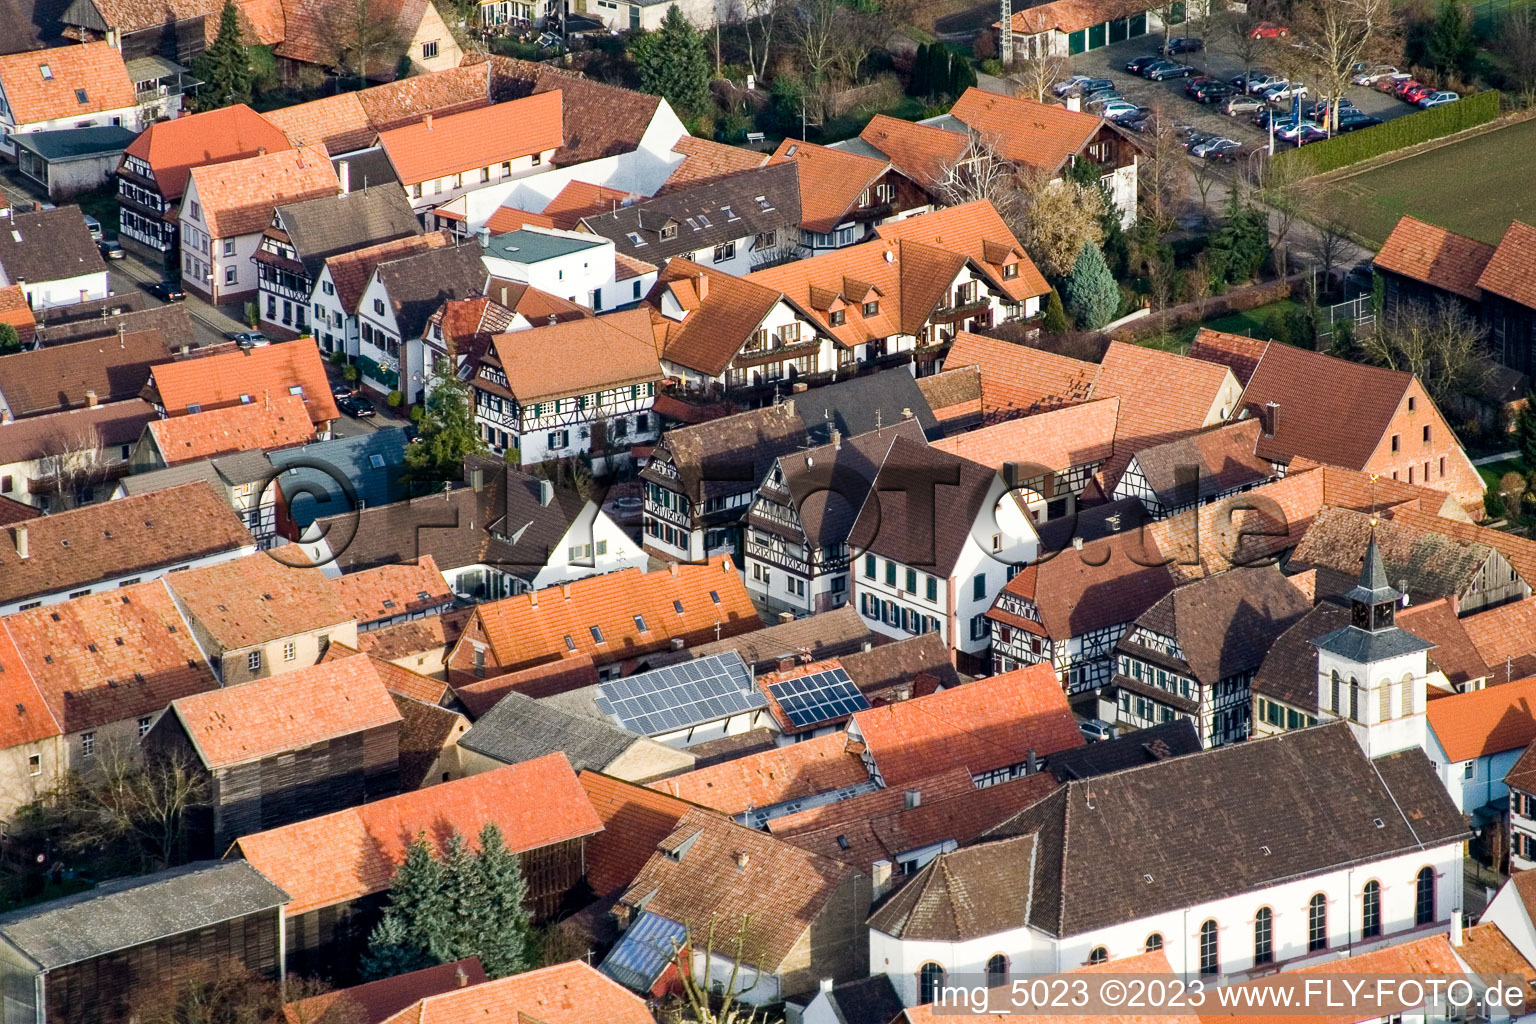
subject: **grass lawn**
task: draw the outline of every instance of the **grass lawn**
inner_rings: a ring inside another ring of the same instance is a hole
[[[1536,223],[1536,189],[1531,188],[1531,154],[1536,151],[1536,121],[1526,121],[1337,180],[1329,190],[1338,200],[1344,219],[1357,234],[1378,243],[1384,240],[1402,215],[1406,214],[1492,244],[1498,243],[1513,218]]]
[[[1207,322],[1202,325],[1213,330],[1266,340],[1273,340],[1268,324],[1271,317],[1305,311],[1301,304],[1288,298],[1247,311],[1234,313]]]
[[[1503,475],[1510,472],[1516,472],[1528,477],[1531,471],[1529,466],[1522,459],[1508,459],[1476,467],[1487,486],[1492,487],[1498,484]]]

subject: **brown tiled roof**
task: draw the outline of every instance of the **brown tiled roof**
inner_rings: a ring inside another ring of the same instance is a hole
[[[1517,220],[1512,222],[1477,281],[1477,287],[1501,296],[1531,309],[1536,309],[1536,227]]]
[[[1120,973],[1126,975],[1154,975],[1173,980],[1173,972],[1164,950],[1158,950],[1125,957],[1115,957],[1097,964],[1081,966],[1065,972],[1075,974]],[[1164,1010],[1154,1013],[1096,1013],[1091,1019],[1099,1024],[1200,1024],[1201,1018],[1191,1010],[1173,1012]],[[931,1003],[907,1008],[903,1024],[944,1024],[945,1010]],[[1087,1018],[1074,1014],[1031,1013],[1031,1018],[1039,1024],[1087,1024]],[[1011,1011],[1007,1013],[971,1013],[982,1024],[1012,1024],[1015,1018]]]
[[[0,465],[9,465],[103,447],[111,448],[136,442],[156,414],[149,404],[140,399],[129,400],[79,408],[0,423]]]
[[[152,28],[159,28],[167,22],[207,16],[217,23],[220,5],[214,0],[94,0],[92,5],[108,27],[120,29],[124,34]]]
[[[723,640],[699,645],[679,654],[678,660],[690,660],[731,650],[736,652],[757,672],[776,665],[785,657],[821,658],[850,655],[859,651],[866,642],[878,646],[888,643],[884,636],[870,631],[851,604],[838,609],[770,626]],[[659,659],[653,659],[653,664],[659,664]]]
[[[1253,694],[1274,698],[1312,716],[1318,713],[1318,677],[1316,641],[1334,630],[1350,624],[1350,610],[1337,602],[1323,601],[1303,616],[1273,642],[1251,684]]]
[[[561,660],[549,662],[491,678],[456,686],[453,693],[465,707],[473,719],[481,717],[510,692],[516,691],[532,698],[543,698],[597,684],[600,680],[595,664],[589,655],[578,655]]]
[[[364,632],[359,634],[358,645],[360,650],[386,660],[395,661],[451,645],[457,639],[463,623],[473,611],[469,607],[440,615],[432,615],[424,618]],[[440,665],[425,666],[429,672],[436,670]]]
[[[1374,260],[1376,266],[1476,301],[1480,299],[1479,281],[1495,252],[1495,247],[1404,215],[1383,243]]]
[[[603,826],[603,831],[591,837],[586,844],[587,881],[599,896],[615,895],[630,886],[660,842],[673,832],[678,822],[695,805],[655,790],[590,770],[582,770],[578,778]]]
[[[1439,532],[1463,541],[1482,544],[1499,551],[1516,571],[1527,583],[1536,589],[1536,541],[1507,532],[1433,514],[1421,507],[1406,506],[1390,509],[1387,514],[1393,521],[1412,527]]]
[[[511,393],[524,405],[661,381],[663,375],[651,335],[649,310],[638,308],[597,317],[574,319],[493,336],[491,348],[506,378]]]
[[[270,224],[276,207],[308,199],[338,194],[340,187],[331,162],[322,148],[308,146],[294,150],[274,152],[218,164],[193,167],[189,173],[189,188],[195,186],[209,234],[214,240],[261,232]]]
[[[553,166],[562,167],[634,151],[639,145],[663,101],[658,97],[572,75],[544,64],[536,64],[532,92],[536,94],[557,90],[562,94],[563,144],[552,159]]]
[[[1536,671],[1532,656],[1536,654],[1536,596],[1478,612],[1463,619],[1462,625],[1481,658],[1491,670],[1492,681],[1506,682],[1508,674],[1522,675]]]
[[[1429,524],[1422,526],[1397,519],[1374,519],[1369,514],[1326,506],[1317,513],[1290,557],[1289,565],[1319,569],[1319,589],[1338,583],[1357,581],[1369,540],[1375,537],[1389,580],[1416,601],[1462,595],[1480,576],[1493,550],[1488,545],[1455,537]]]
[[[632,199],[635,193],[580,181],[571,181],[552,199],[539,216],[549,218],[553,227],[565,230],[574,229],[583,217],[607,212],[615,205]],[[503,230],[488,225],[495,234]],[[559,95],[555,93],[542,96]]]
[[[1093,391],[1093,398],[1114,396],[1121,398],[1113,455],[1101,473],[1106,486],[1112,489],[1132,454],[1141,449],[1185,436],[1206,426],[1229,375],[1225,367],[1164,351],[1112,341],[1102,362]],[[1215,409],[1214,416],[1223,417],[1230,409]]]
[[[1536,742],[1532,742],[1521,754],[1514,764],[1505,774],[1503,782],[1511,788],[1531,792],[1536,791]]]
[[[338,41],[348,38],[349,25],[347,11],[316,0],[282,0],[283,37],[274,50],[279,57],[327,68],[339,64]],[[380,39],[394,41],[393,50],[369,52],[367,59],[367,74],[373,78],[393,78],[401,56],[420,25],[428,5],[424,0],[371,0],[366,15],[378,28]]]
[[[1031,906],[1030,866],[1041,856],[1040,839],[1032,834],[982,842],[940,854],[877,909],[868,921],[871,929],[892,936],[944,942],[964,942],[1028,927]]]
[[[1182,438],[1138,450],[1133,456],[1147,484],[1165,507],[1205,499],[1246,486],[1252,486],[1274,478],[1275,471],[1271,463],[1254,452],[1263,426],[1257,419],[1250,419],[1219,425]],[[1180,489],[1188,486],[1182,474],[1197,471],[1197,486],[1185,493]]]
[[[281,560],[262,551],[248,556],[177,573],[170,580],[171,587],[190,616],[198,621],[204,632],[225,651],[237,650],[351,621],[350,613],[343,607],[322,570],[302,565],[302,554],[285,552]]]
[[[954,667],[948,647],[935,631],[843,655],[839,660],[852,681],[874,706],[929,694],[938,689],[960,685],[962,679]]]
[[[269,398],[258,398],[247,404],[231,406],[149,422],[147,429],[167,466],[241,451],[264,451],[303,444],[315,440],[315,428],[302,398],[284,392]]]
[[[1133,531],[1086,542],[1080,551],[1070,547],[1027,566],[1006,585],[1004,592],[1033,602],[1040,613],[1040,622],[1017,617],[995,605],[986,616],[1011,627],[1043,634],[1059,642],[1097,630],[1132,621],[1171,590],[1177,581],[1167,567],[1159,564],[1164,561],[1154,536]]]
[[[881,225],[876,231],[883,238],[911,240],[966,255],[994,288],[1020,305],[1027,299],[1046,295],[1050,288],[1015,236],[989,201],[980,200]],[[1014,276],[1005,276],[1009,267]]]
[[[0,527],[7,526],[33,518],[40,514],[40,509],[28,504],[0,495]]]
[[[496,822],[510,851],[523,852],[594,833],[603,827],[563,753],[549,755],[241,838],[226,856],[241,856],[291,896],[286,912],[293,916],[386,890],[410,843],[423,832],[438,848],[453,829],[474,844],[485,823]]]
[[[326,266],[330,270],[338,301],[349,314],[356,314],[358,305],[375,268],[380,264],[431,249],[453,245],[452,238],[443,232],[431,232],[426,234],[399,239],[326,259]]]
[[[26,665],[11,636],[7,621],[0,618],[0,700],[8,711],[0,717],[0,749],[9,749],[61,735],[61,726]]]
[[[4,91],[12,121],[16,125],[83,117],[104,111],[136,107],[137,95],[121,54],[111,43],[103,41],[0,56],[0,86]]]
[[[558,149],[561,144],[561,92],[550,92],[442,117],[427,116],[420,121],[380,133],[378,141],[385,151],[402,185],[411,185]]]
[[[1536,739],[1536,676],[1441,698],[1428,703],[1426,710],[1429,726],[1449,762],[1467,761],[1483,756],[1524,748]]]
[[[933,447],[999,470],[1007,463],[1044,466],[1059,473],[1072,467],[1105,461],[1111,456],[1120,399],[1108,398],[1006,421],[932,442]]]
[[[677,140],[672,150],[685,158],[673,171],[660,190],[661,194],[713,181],[740,170],[752,169],[763,165],[768,158],[764,153],[686,135]]]
[[[884,114],[875,114],[858,136],[882,154],[898,172],[917,183],[927,186],[940,182],[961,157],[969,145],[968,136],[929,125],[922,125]]]
[[[1264,354],[1267,342],[1239,335],[1201,328],[1196,335],[1187,353],[1189,357],[1225,365],[1230,369],[1241,386],[1246,387]]]
[[[152,124],[127,147],[123,156],[144,159],[154,171],[154,184],[166,199],[173,201],[181,198],[192,167],[245,159],[258,155],[258,150],[274,153],[290,150],[292,146],[286,136],[265,117],[242,103]]]
[[[1458,617],[1449,600],[1442,599],[1416,604],[1395,613],[1398,626],[1436,645],[1428,654],[1430,662],[1441,671],[1454,686],[1461,687],[1473,680],[1483,679],[1492,674],[1466,629],[1465,620]]]
[[[856,714],[849,732],[862,738],[887,786],[900,786],[951,767],[963,767],[975,775],[1024,761],[1029,750],[1042,757],[1084,745],[1060,684],[1049,664],[1042,663],[909,700],[886,705]]]
[[[169,362],[172,356],[160,331],[141,331],[135,333],[83,341],[0,356],[0,396],[15,418],[88,405],[87,392],[93,390],[99,403],[111,403],[138,397],[149,377],[151,366]]]
[[[375,660],[375,669],[387,689],[396,696],[419,704],[439,705],[446,699],[450,692],[446,682],[372,655]],[[338,656],[350,652],[344,645],[333,642],[328,650],[337,650]]]
[[[1091,114],[1068,110],[1065,106],[1041,103],[1025,97],[1010,97],[971,86],[955,103],[948,113],[974,131],[1003,158],[1020,165],[1054,173],[1072,156],[1083,150],[1104,124],[1101,118]],[[1126,0],[1134,4],[1140,0]]]
[[[800,174],[801,226],[812,231],[829,232],[848,219],[855,209],[863,193],[891,168],[890,162],[840,149],[834,149],[794,139],[785,139],[769,158],[769,163],[794,162]]]
[[[13,284],[0,287],[0,323],[6,323],[16,328],[20,340],[24,345],[32,341],[35,331],[35,320],[23,289],[20,285]]]
[[[975,522],[1000,478],[996,470],[904,437],[894,439],[848,537],[850,545],[923,570],[942,578],[950,576],[970,536],[969,525]],[[913,479],[934,480],[932,496],[915,496],[906,488]],[[956,529],[937,529],[933,519],[939,508]]]
[[[171,705],[206,768],[216,770],[285,753],[400,722],[401,717],[368,656],[358,655],[227,688],[179,699]]]
[[[431,555],[427,553],[414,562],[380,566],[346,574],[329,580],[343,611],[355,618],[360,626],[406,614],[417,615],[427,611],[439,611],[454,600],[453,594]]]
[[[658,847],[622,900],[672,920],[702,934],[715,922],[738,922],[750,915],[754,940],[750,962],[774,973],[816,922],[843,881],[853,871],[849,866],[801,849],[758,830],[746,828],[701,808],[687,812],[674,830]],[[687,843],[681,857],[668,853]]]
[[[583,961],[575,960],[471,986],[458,988],[422,999],[381,1024],[464,1024],[469,1021],[492,1021],[522,1024],[589,1024],[599,1021],[609,1024],[651,1024],[655,1020],[643,1000]]]
[[[1146,10],[1139,0],[1054,0],[1013,13],[1011,22],[1012,33],[1030,35],[1050,31],[1071,34],[1108,21],[1123,19]],[[1001,23],[993,23],[995,29]]]
[[[729,815],[733,815],[868,782],[868,774],[860,755],[863,746],[851,743],[845,733],[837,732],[715,764],[651,783],[650,788]]]
[[[976,366],[961,366],[917,379],[918,386],[939,421],[946,424],[953,420],[967,422],[973,419],[979,424],[983,413],[982,380],[980,368]]]
[[[318,349],[311,341],[299,340],[160,364],[152,369],[150,386],[157,401],[171,417],[187,414],[196,406],[202,411],[253,403],[292,394],[296,386],[314,424],[324,424],[340,418]]]
[[[983,411],[989,419],[1028,415],[1086,401],[1094,394],[1094,385],[1101,368],[1095,364],[1000,340],[958,331],[945,363],[947,369],[974,365],[980,369]]]
[[[63,733],[70,734],[132,719],[153,716],[180,698],[218,689],[219,683],[162,581],[154,581],[14,614],[2,620],[5,629]]]
[[[818,446],[779,454],[778,465],[804,538],[813,549],[828,550],[844,544],[890,447],[899,436],[918,444],[925,444],[922,427],[913,419]]]
[[[715,376],[723,372],[747,340],[782,297],[781,291],[750,279],[713,271],[680,257],[670,260],[660,273],[648,301],[653,309],[660,309],[662,292],[670,291],[688,312],[682,321],[674,321],[656,312],[652,318],[662,359]],[[699,298],[701,280],[706,293]]]
[[[120,331],[124,334],[134,334],[146,331],[157,331],[163,335],[165,350],[169,353],[197,348],[198,341],[188,309],[183,302],[139,309],[129,309],[119,314],[68,321],[47,320],[37,327],[36,340],[40,346],[50,347],[82,341],[117,337]],[[88,304],[75,304],[65,309],[85,308]],[[113,296],[105,301],[114,302],[124,297]]]
[[[677,472],[678,489],[697,504],[706,501],[706,488],[713,484],[724,489],[728,482],[716,467],[731,466],[738,476],[745,476],[749,466],[753,482],[763,480],[778,457],[797,450],[807,443],[808,436],[804,421],[789,402],[785,402],[666,431],[653,456],[655,462],[668,461]]]
[[[284,1009],[287,1024],[378,1024],[421,999],[467,985],[479,985],[488,979],[477,956],[342,989],[338,989],[288,1003]],[[360,1012],[362,1020],[355,1019]]]
[[[433,703],[421,701],[392,691],[391,696],[401,718],[398,754],[400,787],[402,791],[417,790],[448,779],[428,776],[431,770],[445,750],[469,729],[469,722],[463,715]],[[396,673],[407,673],[404,669],[379,661],[380,675],[385,675],[385,666]]]
[[[653,573],[630,568],[480,605],[475,612],[497,664],[508,671],[567,657],[572,653],[587,653],[603,663],[668,649],[673,637],[694,641],[720,638],[757,629],[762,625],[739,573],[729,557],[718,557],[703,565],[675,565]],[[593,638],[593,627],[599,628],[604,639],[599,645]],[[646,622],[643,632],[634,621],[637,616]]]
[[[488,277],[478,244],[469,244],[429,249],[380,262],[374,269],[374,277],[384,289],[398,329],[404,338],[420,338],[432,316],[446,300],[471,298],[483,292]]]
[[[255,541],[223,497],[205,482],[198,481],[33,519],[23,524],[28,534],[29,558],[19,559],[14,544],[17,527],[12,527],[6,543],[0,543],[0,604],[70,590],[100,581],[126,577],[252,546]]]

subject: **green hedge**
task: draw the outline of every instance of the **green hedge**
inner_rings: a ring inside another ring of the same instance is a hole
[[[1488,90],[1466,96],[1459,101],[1387,121],[1381,124],[1277,154],[1274,159],[1298,164],[1305,168],[1305,176],[1328,172],[1390,152],[1449,135],[1495,120],[1500,112],[1500,93],[1496,90]]]

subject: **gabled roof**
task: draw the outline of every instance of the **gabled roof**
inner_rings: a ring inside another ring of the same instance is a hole
[[[324,150],[317,147],[304,147],[293,150],[276,152],[218,164],[193,167],[189,173],[189,189],[195,187],[210,237],[220,239],[261,232],[270,224],[276,207],[303,200],[338,194],[340,187],[334,169]]]
[[[205,768],[214,771],[260,760],[401,722],[400,715],[367,654],[354,656],[180,699],[170,704]]]
[[[892,168],[889,162],[839,149],[834,149],[794,139],[785,139],[770,157],[769,164],[793,162],[799,172],[800,188],[801,226],[810,231],[830,232],[854,213],[864,192]]]
[[[1433,528],[1433,523],[1421,526],[1394,519],[1378,519],[1373,525],[1372,516],[1361,512],[1327,507],[1320,510],[1291,555],[1290,564],[1296,567],[1312,567],[1319,570],[1319,588],[1337,592],[1358,578],[1368,543],[1374,537],[1384,562],[1388,580],[1395,586],[1406,580],[1404,591],[1415,601],[1460,596],[1481,575],[1493,549],[1483,544],[1460,539]]]
[[[1495,252],[1495,247],[1405,215],[1399,221],[1380,248],[1373,263],[1379,268],[1399,274],[1475,301],[1480,300],[1479,281]]]
[[[1119,20],[1144,11],[1137,0],[1051,0],[1053,1],[1013,13],[1010,30],[1016,34],[1031,35],[1049,31],[1070,34],[1110,20]],[[992,23],[994,28],[1000,27],[1000,23]]]
[[[781,290],[752,280],[712,270],[677,256],[665,263],[649,295],[648,304],[658,311],[653,318],[657,342],[663,359],[716,377],[732,363],[743,345],[783,297]],[[661,315],[664,294],[670,294],[686,313],[680,321]]]
[[[946,578],[952,572],[974,525],[999,481],[997,470],[899,436],[891,445],[849,534],[849,545]],[[910,483],[915,479],[932,480],[932,495],[915,495]],[[937,529],[933,518],[940,510],[953,529]]]
[[[52,210],[37,210],[27,213],[13,212],[0,228],[0,268],[11,282],[54,282],[103,272],[106,265],[90,236],[78,207],[68,206]]]
[[[924,186],[931,186],[940,182],[963,155],[969,143],[964,135],[928,125],[918,124],[884,114],[876,114],[861,132],[859,138],[880,152],[899,173]]]
[[[665,101],[659,97],[580,77],[545,64],[534,64],[532,94],[558,90],[561,94],[562,130],[563,144],[556,152],[552,162],[558,168],[636,150]]]
[[[359,985],[334,990],[288,1003],[284,1009],[287,1024],[354,1024],[353,1018],[359,1011],[363,1018],[355,1024],[378,1024],[421,999],[468,985],[478,985],[486,981],[487,977],[478,957],[472,956],[462,960],[441,964]]]
[[[166,568],[254,545],[253,538],[224,498],[205,482],[192,483],[36,518],[11,528],[8,543],[0,543],[0,604],[72,590],[97,582]],[[16,531],[26,529],[29,557],[20,559],[15,548]]]
[[[120,52],[109,41],[52,47],[48,49],[0,56],[0,81],[14,124],[23,125],[46,121],[84,117],[101,112],[136,107],[137,96]]]
[[[157,714],[175,699],[219,689],[219,683],[162,581],[155,581],[14,614],[3,619],[3,626],[62,732],[66,735]]]
[[[243,857],[292,897],[285,913],[293,916],[386,890],[410,843],[423,832],[439,848],[453,829],[459,831],[474,846],[484,824],[495,821],[510,852],[521,853],[594,833],[603,828],[563,754],[553,754],[237,839],[226,858]]]
[[[662,916],[703,935],[715,921],[734,929],[744,916],[750,916],[754,938],[751,951],[742,953],[743,960],[774,974],[806,933],[813,927],[853,868],[801,849],[757,830],[746,828],[701,808],[689,811],[660,845],[621,900],[632,906],[643,903],[646,912]]]
[[[61,725],[54,715],[11,637],[5,622],[0,619],[0,707],[14,708],[14,712],[8,712],[0,716],[0,749],[9,749],[62,735]]]
[[[1040,758],[1084,744],[1061,686],[1049,664],[1038,664],[910,700],[886,705],[856,714],[848,732],[864,742],[887,786],[899,786],[950,767],[962,767],[974,775],[1025,762],[1031,750]]]
[[[890,446],[898,435],[920,444],[924,441],[922,429],[915,419],[823,445],[780,455],[777,461],[805,538],[813,547],[824,549],[845,543],[855,520]]]
[[[1477,280],[1477,287],[1501,296],[1531,309],[1536,309],[1536,228],[1517,220],[1512,222]]]
[[[308,341],[296,341],[225,352],[153,366],[150,387],[156,401],[170,417],[237,405],[250,404],[297,393],[309,411],[309,419],[318,426],[340,418],[317,346]]]
[[[507,390],[522,406],[569,397],[658,382],[664,377],[651,335],[649,310],[641,308],[611,313],[601,317],[585,317],[492,336],[489,354],[505,375],[506,388],[480,374],[474,385],[497,392]]]
[[[632,750],[639,751],[637,761],[652,773],[685,770],[695,762],[692,754],[663,745],[620,728],[609,721],[575,713],[517,692],[509,692],[473,724],[469,731],[459,738],[458,746],[493,760],[514,765],[549,755],[564,756],[575,770],[622,770],[614,766]]]
[[[553,91],[437,118],[430,114],[415,123],[381,132],[377,141],[385,151],[402,185],[408,186],[558,149],[562,145],[561,92]]]
[[[1112,341],[1103,359],[1093,391],[1094,398],[1114,396],[1121,399],[1113,455],[1102,474],[1111,490],[1132,455],[1141,449],[1182,437],[1202,429],[1213,415],[1223,420],[1233,410],[1216,406],[1231,377],[1226,367],[1142,346]]]
[[[1065,106],[1041,103],[1025,97],[1011,97],[971,87],[952,106],[949,116],[971,129],[1000,156],[1014,163],[1055,174],[1070,157],[1082,151],[1105,124],[1101,118],[1091,114],[1068,110]],[[1133,5],[1140,0],[1123,0]]]
[[[379,658],[391,661],[404,661],[415,657],[415,666],[431,671],[439,668],[444,650],[457,640],[463,621],[467,620],[472,609],[464,608],[359,633],[358,649]],[[432,662],[426,661],[429,654],[436,656]]]
[[[672,796],[591,770],[579,772],[579,780],[603,825],[603,831],[591,837],[586,844],[587,881],[599,896],[615,895],[631,884],[659,843],[672,833],[678,822],[694,805]]]
[[[430,232],[419,236],[410,236],[327,258],[324,265],[330,270],[338,301],[349,315],[355,315],[363,294],[375,268],[382,263],[431,249],[453,245],[452,239],[445,232]]]
[[[1460,762],[1526,747],[1536,738],[1536,676],[1465,693],[1449,695],[1429,702],[1426,709],[1429,726],[1449,762]]]
[[[56,307],[43,311],[43,321],[37,324],[35,338],[40,346],[49,347],[94,339],[115,338],[121,333],[127,335],[153,331],[163,335],[165,351],[169,354],[198,347],[198,341],[190,315],[184,303],[175,303],[141,309],[127,309],[120,313],[73,320],[62,320],[57,317],[60,312],[87,308],[89,304],[76,304],[61,309]],[[111,296],[107,301],[113,303],[124,300],[126,296]]]
[[[353,510],[365,510],[389,504],[405,496],[407,488],[401,477],[405,469],[405,453],[408,441],[403,428],[389,427],[268,452],[266,477],[270,477],[286,503],[287,517],[303,532],[319,516],[344,516]]]
[[[1011,579],[986,616],[1011,627],[1046,636],[1058,642],[1133,620],[1175,587],[1175,581],[1152,533],[1129,531],[1086,542],[1081,550],[1067,547],[1048,559],[1033,561]],[[1004,610],[1003,594],[1033,602],[1039,614],[1040,622]]]
[[[609,1024],[651,1024],[654,1020],[644,1001],[582,961],[572,961],[465,987],[460,987],[422,999],[381,1024],[461,1024],[469,1020],[535,1024],[590,1024],[596,1020]]]
[[[702,503],[711,487],[722,489],[733,485],[738,490],[750,490],[763,479],[777,457],[797,450],[807,439],[803,422],[797,413],[795,403],[790,401],[667,431],[658,443],[652,462],[668,464],[675,469],[680,490],[696,504]]]
[[[661,188],[661,194],[713,181],[733,173],[762,166],[768,158],[765,154],[741,147],[728,145],[690,135],[683,135],[673,144],[672,151],[684,157]]]
[[[897,938],[944,942],[965,942],[1026,928],[1031,924],[1032,868],[1038,858],[1049,855],[1040,847],[1049,840],[1028,834],[987,841],[940,854],[889,899],[868,919],[871,929]]]
[[[234,651],[352,621],[350,612],[342,606],[323,571],[306,564],[302,551],[296,548],[277,557],[262,552],[177,573],[167,579],[180,604],[223,651]]]
[[[502,675],[454,686],[454,695],[464,706],[472,717],[478,719],[485,715],[508,693],[516,692],[535,699],[540,699],[596,685],[600,680],[596,665],[588,654],[557,660]]]
[[[621,204],[626,205],[644,198],[626,190],[576,180],[572,180],[565,185],[537,215],[505,206],[498,209],[497,214],[508,211],[506,215],[525,216],[549,220],[546,226],[565,230],[576,229],[582,218],[607,212]],[[498,227],[494,213],[486,225],[494,235],[517,229],[516,227]]]
[[[1093,394],[1100,367],[1096,364],[958,330],[945,363],[947,370],[974,365],[980,369],[983,414],[990,419],[1023,416],[1084,402]]]
[[[403,190],[393,182],[333,196],[329,195],[279,207],[276,216],[309,276],[315,278],[328,257],[358,250],[396,239],[420,235],[422,231]]]
[[[966,255],[975,267],[980,269],[991,286],[1014,303],[1022,303],[1027,299],[1046,295],[1051,289],[990,201],[978,200],[886,224],[875,229],[881,238],[911,240]],[[944,136],[953,134],[934,129]]]
[[[35,336],[36,322],[22,287],[16,283],[0,287],[0,323],[6,323],[16,328],[19,339],[24,345],[29,344]]]
[[[1536,671],[1536,600],[1535,596],[1480,611],[1461,620],[1466,633],[1476,648],[1480,657],[1492,671],[1494,681],[1509,681],[1510,676],[1522,676]]]
[[[381,262],[374,267],[373,275],[384,287],[402,338],[413,339],[421,337],[430,317],[445,301],[472,297],[482,292],[488,277],[479,245],[471,244],[428,249]]]
[[[359,626],[408,614],[413,615],[451,603],[455,598],[430,553],[423,555],[414,562],[395,565],[383,565],[329,579],[344,612],[357,619]]]
[[[1465,620],[1457,616],[1454,608],[1447,598],[1421,603],[1415,603],[1396,612],[1395,621],[1399,627],[1433,644],[1435,648],[1427,654],[1431,665],[1441,671],[1452,685],[1459,689],[1472,681],[1489,677],[1493,672],[1482,656],[1468,631]]]
[[[1058,472],[1107,460],[1112,452],[1120,399],[1107,398],[1001,422],[934,441],[933,446],[948,453],[1000,470],[1008,463],[1039,466]]]
[[[248,864],[202,861],[143,876],[106,882],[79,893],[0,915],[0,936],[45,972],[157,941],[194,935],[202,930],[251,915],[274,912],[285,904],[287,894]]]
[[[1137,450],[1133,457],[1147,484],[1164,508],[1205,500],[1218,494],[1262,483],[1274,478],[1275,472],[1270,462],[1255,453],[1263,426],[1257,419],[1250,419],[1219,425],[1182,438]],[[1192,471],[1197,475],[1192,482],[1187,475]]]
[[[150,124],[125,150],[124,157],[137,157],[148,163],[153,171],[155,186],[166,199],[176,201],[182,196],[192,167],[255,157],[261,149],[273,154],[293,148],[281,129],[243,103],[230,106]]]
[[[155,412],[148,403],[137,398],[40,415],[0,423],[0,465],[29,462],[70,453],[134,443],[143,433],[145,426],[155,420]]]
[[[1399,505],[1387,511],[1388,518],[1407,526],[1436,531],[1466,542],[1482,544],[1499,551],[1526,582],[1536,588],[1536,541],[1502,530],[1494,529],[1462,520],[1449,518],[1412,505]]]
[[[1202,327],[1197,333],[1187,353],[1189,357],[1228,366],[1241,386],[1246,387],[1263,356],[1268,343],[1260,340]]]
[[[875,706],[931,693],[938,689],[959,686],[962,680],[954,666],[949,649],[936,631],[881,644],[840,656],[839,661],[851,680]]]
[[[148,433],[167,466],[242,451],[262,451],[302,444],[314,438],[315,430],[303,398],[284,392],[269,398],[258,398],[247,404],[228,406],[198,413],[151,421],[147,426]]]
[[[949,429],[963,429],[981,423],[983,415],[981,371],[976,365],[948,369],[918,379],[918,386],[937,419]]]
[[[679,661],[735,649],[755,671],[765,671],[778,666],[785,657],[818,659],[851,655],[867,644],[877,647],[887,642],[886,638],[870,631],[853,605],[766,627],[723,640],[702,644],[679,653]],[[666,663],[661,657],[652,660],[653,665]]]
[[[1132,731],[1114,738],[1087,744],[1083,747],[1053,755],[1045,769],[1061,782],[1107,774],[1175,757],[1198,753],[1203,749],[1194,720],[1188,717],[1177,717],[1172,721]]]
[[[736,758],[651,783],[649,788],[730,815],[868,783],[869,777],[859,752],[864,748],[851,742],[843,732],[837,732]]]

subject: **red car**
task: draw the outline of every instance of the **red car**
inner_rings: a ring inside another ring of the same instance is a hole
[[[1436,91],[1432,86],[1420,84],[1416,84],[1414,87],[1407,90],[1402,94],[1401,98],[1408,103],[1416,104]]]
[[[1265,38],[1280,38],[1289,36],[1288,28],[1269,21],[1265,21],[1260,23],[1250,31],[1249,36],[1256,39]]]
[[[1423,84],[1413,79],[1408,79],[1397,83],[1391,90],[1393,95],[1399,98],[1403,98],[1408,91],[1418,88],[1424,88]]]

